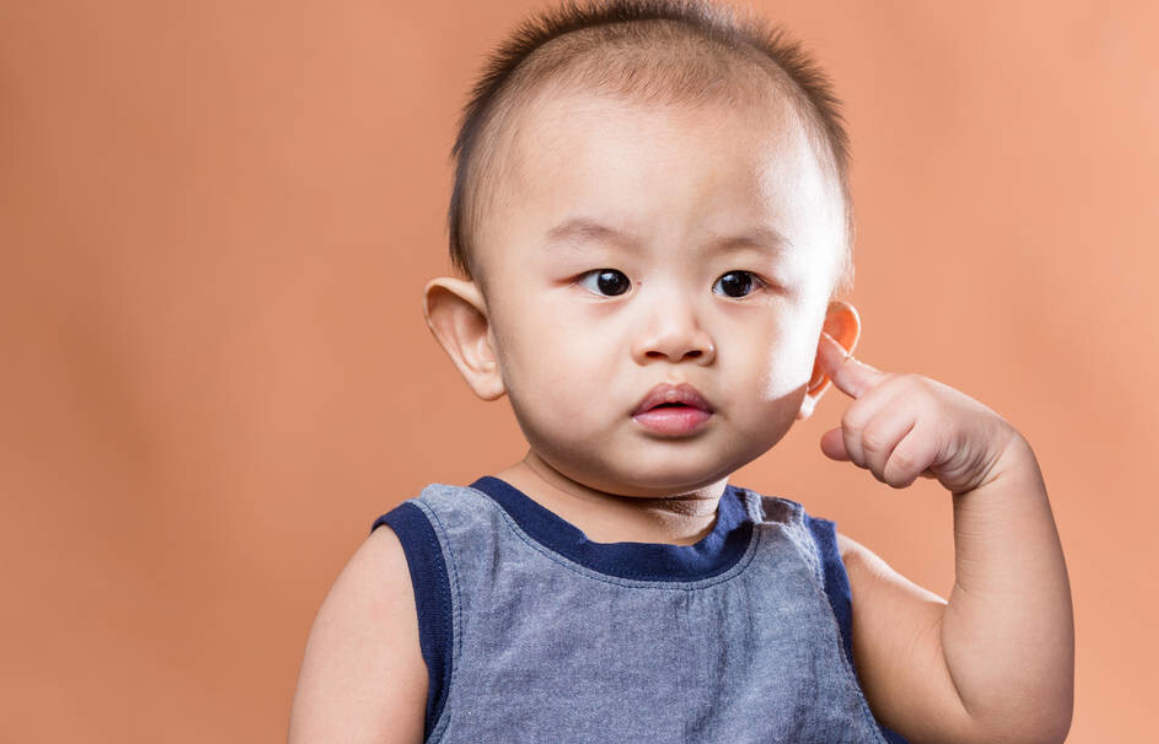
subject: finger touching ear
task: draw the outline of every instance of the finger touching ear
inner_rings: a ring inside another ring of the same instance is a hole
[[[851,304],[841,301],[834,301],[829,304],[822,331],[834,338],[849,354],[854,350],[860,337],[861,321],[858,312]],[[806,419],[811,415],[820,399],[829,386],[831,381],[819,363],[815,362],[810,380],[800,410],[797,415],[798,420]],[[818,354],[822,339],[818,336]]]
[[[494,400],[506,393],[498,364],[486,304],[475,282],[448,277],[441,277],[429,281],[424,289],[424,314],[430,330],[477,396],[484,400]]]

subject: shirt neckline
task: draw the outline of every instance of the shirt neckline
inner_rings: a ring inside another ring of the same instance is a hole
[[[745,504],[745,490],[728,484],[720,499],[716,518],[712,530],[696,544],[690,546],[634,542],[601,543],[592,541],[577,527],[552,512],[504,480],[490,475],[477,479],[471,487],[489,496],[533,539],[543,546],[593,571],[614,577],[650,581],[686,581],[710,578],[728,571],[743,557],[751,540],[753,529]]]

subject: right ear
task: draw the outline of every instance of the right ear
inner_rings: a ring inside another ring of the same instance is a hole
[[[506,392],[500,373],[486,306],[483,296],[474,282],[448,277],[439,277],[428,282],[424,289],[424,313],[429,328],[477,396],[484,400],[495,400]]]

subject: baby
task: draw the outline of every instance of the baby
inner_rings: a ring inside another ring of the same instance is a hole
[[[425,287],[428,325],[474,392],[486,401],[507,396],[529,447],[523,460],[465,486],[431,485],[378,520],[325,599],[309,637],[290,724],[290,742],[1063,742],[1073,704],[1073,619],[1065,562],[1040,470],[1027,440],[994,411],[954,389],[919,375],[880,371],[852,357],[862,322],[845,297],[852,278],[847,140],[829,83],[799,47],[755,21],[707,3],[615,0],[543,13],[519,29],[493,56],[466,111],[454,150],[458,164],[449,217],[452,259],[464,278],[439,277]],[[956,580],[948,601],[914,584],[798,502],[730,485],[730,474],[769,450],[814,408],[831,383],[849,399],[841,424],[820,440],[826,457],[852,463],[897,489],[934,477],[953,499]]]

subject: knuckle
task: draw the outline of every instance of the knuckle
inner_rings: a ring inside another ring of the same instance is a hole
[[[924,387],[928,386],[929,378],[917,373],[911,372],[902,373],[903,378],[911,385],[919,385]]]
[[[890,436],[879,428],[869,427],[865,429],[862,435],[863,447],[870,452],[883,452],[891,445]]]
[[[855,406],[850,406],[843,414],[841,420],[842,428],[847,431],[852,432],[859,432],[863,427],[863,423],[860,409]]]
[[[898,373],[894,379],[896,384],[904,387],[913,392],[924,392],[928,389],[927,380],[924,376],[910,372]]]
[[[894,471],[902,475],[907,475],[914,472],[917,466],[916,458],[911,451],[903,449],[899,446],[892,454],[890,458],[889,465]]]
[[[863,452],[858,437],[848,431],[843,431],[843,438],[846,451],[850,459],[856,466],[864,468],[866,464]]]

